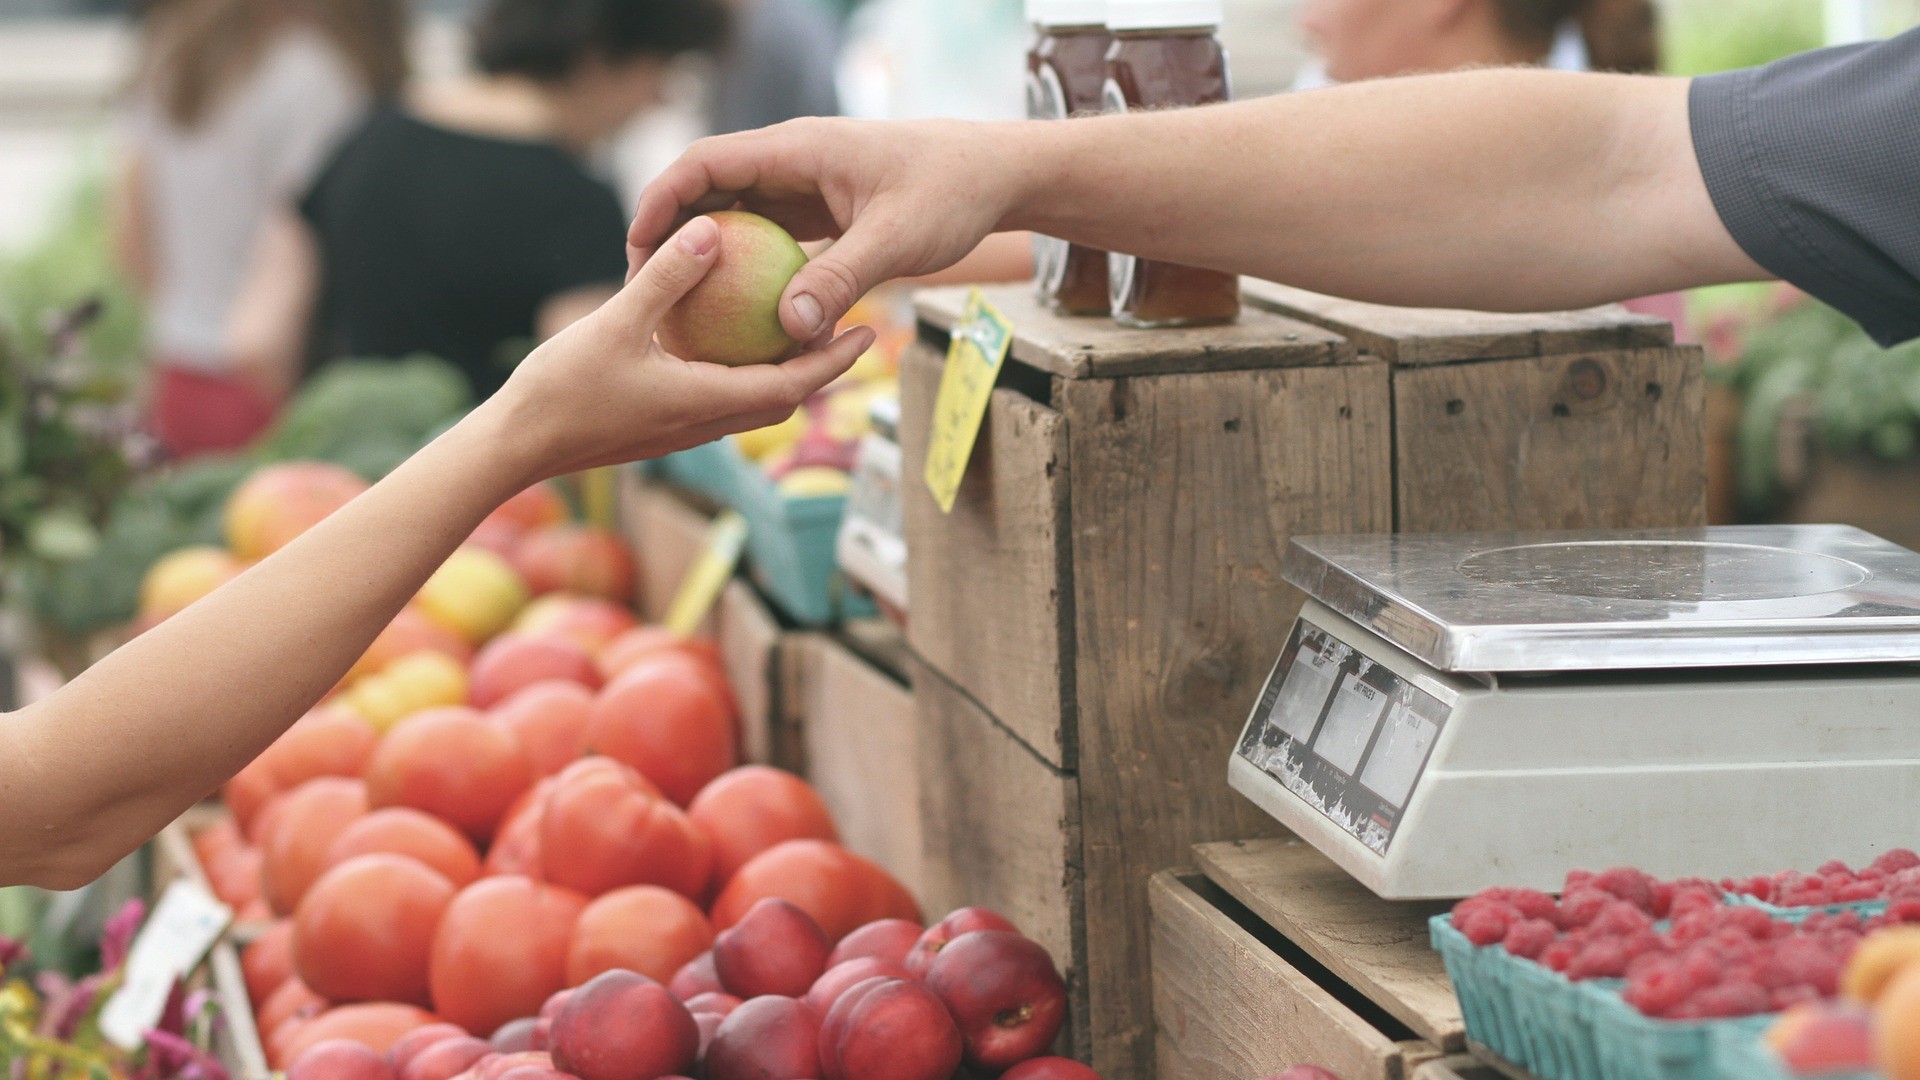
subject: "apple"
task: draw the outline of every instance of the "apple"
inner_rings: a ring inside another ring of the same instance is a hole
[[[719,249],[712,268],[662,319],[656,332],[662,346],[682,359],[733,366],[773,363],[788,357],[798,343],[784,331],[778,307],[788,283],[808,261],[805,253],[791,235],[773,221],[746,211],[720,211],[708,215],[719,228]]]
[[[1102,1080],[1091,1067],[1068,1058],[1048,1056],[1029,1059],[1014,1066],[1002,1074],[1002,1080]]]
[[[829,955],[826,966],[830,970],[849,960],[866,957],[888,960],[904,965],[906,958],[924,933],[924,929],[916,923],[903,919],[882,919],[862,926],[843,938]]]
[[[726,1016],[715,1033],[705,1055],[706,1080],[818,1080],[821,1074],[819,1048],[820,1020],[806,1004],[788,997],[768,995],[752,998]]]
[[[684,1002],[700,995],[725,991],[717,974],[713,951],[709,950],[686,964],[675,974],[669,984],[670,990]]]
[[[830,968],[817,979],[806,995],[805,1001],[818,1015],[825,1016],[839,997],[854,986],[871,978],[882,977],[912,979],[912,975],[899,962],[875,957],[857,957]]]
[[[318,1044],[305,1051],[287,1072],[287,1080],[395,1080],[394,1071],[383,1056],[358,1042],[345,1039],[333,1039]]]
[[[690,1012],[697,1014],[710,1013],[725,1017],[740,1006],[742,1002],[740,998],[723,992],[705,992],[688,999],[685,1003]]]
[[[693,1017],[665,986],[630,971],[616,970],[603,973],[574,991],[552,1021],[551,1054],[555,1068],[584,1080],[650,1080],[685,1071],[694,1065],[700,1042],[700,1029]]]
[[[923,978],[938,953],[948,942],[965,933],[982,930],[994,930],[1018,933],[1017,927],[1008,919],[989,909],[977,907],[967,907],[956,910],[924,931],[904,961],[904,966],[918,978]]]
[[[387,1051],[386,1060],[397,1076],[419,1052],[438,1042],[467,1036],[468,1032],[456,1025],[442,1022],[429,1024],[414,1030],[400,1037]]]
[[[735,925],[717,935],[713,949],[714,964],[720,981],[729,993],[742,998],[775,995],[797,998],[805,995],[822,972],[833,945],[813,917],[786,900],[770,897],[757,901]]]
[[[931,991],[913,980],[875,978],[856,985],[841,996],[823,1022],[821,1030],[821,1061],[824,1080],[948,1080],[959,1067],[963,1056],[963,1039],[946,1007]]]
[[[1014,932],[982,929],[957,936],[941,948],[925,976],[926,986],[949,1008],[964,1037],[967,1064],[996,1071],[1047,1052],[1066,1020],[1067,988],[1045,948]]]

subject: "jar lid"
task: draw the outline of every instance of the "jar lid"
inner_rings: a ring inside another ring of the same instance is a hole
[[[1026,0],[1027,21],[1043,27],[1087,26],[1098,26],[1104,24],[1106,11],[1106,0]]]
[[[1106,0],[1105,22],[1114,31],[1164,28],[1177,28],[1220,25],[1223,19],[1222,0]]]

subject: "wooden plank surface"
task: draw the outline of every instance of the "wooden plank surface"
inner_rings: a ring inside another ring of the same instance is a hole
[[[708,624],[719,648],[723,666],[740,711],[743,755],[746,761],[765,764],[782,764],[789,751],[781,743],[774,693],[778,683],[777,654],[783,633],[776,617],[750,586],[735,578],[724,587]]]
[[[1506,529],[1615,528],[1700,525],[1705,523],[1704,367],[1701,353],[1695,348],[1657,348],[1394,370],[1398,528],[1407,532]]]
[[[998,910],[1051,952],[1068,976],[1074,1055],[1085,1061],[1088,1012],[1083,962],[1087,945],[1081,913],[1080,832],[1077,816],[1078,790],[1075,778],[1040,758],[945,678],[917,659],[912,666],[917,733],[924,852],[922,901],[929,919],[961,906],[978,905]],[[1147,968],[1143,954],[1134,979],[1144,987]]]
[[[1188,861],[1188,844],[1227,837],[1268,835],[1279,826],[1224,783],[1230,749],[1302,599],[1280,576],[1283,551],[1294,533],[1386,531],[1391,525],[1387,367],[1375,364],[1062,383],[1070,435],[1079,782],[1085,852],[1089,992],[1095,1004],[1093,1067],[1110,1080],[1150,1076],[1153,1062],[1150,999],[1142,979],[1148,952],[1147,880],[1154,872]]]
[[[918,895],[923,890],[921,816],[914,700],[909,689],[838,642],[823,635],[808,635],[805,645],[806,676],[799,708],[808,778],[832,812],[845,846],[881,864]]]
[[[1482,1063],[1470,1056],[1458,1055],[1425,1063],[1414,1071],[1414,1080],[1502,1080],[1503,1073]]]
[[[1149,330],[1126,329],[1105,318],[1061,318],[1042,308],[1028,284],[983,289],[990,301],[1014,325],[1013,357],[1022,362],[1059,377],[1079,379],[1187,372],[1314,366],[1355,362],[1356,349],[1337,333],[1249,305],[1236,323],[1222,326]],[[917,292],[916,303],[920,317],[942,330],[950,330],[963,314],[968,288],[945,288]]]
[[[1149,888],[1152,916],[1152,998],[1159,1033],[1156,1048],[1158,1080],[1244,1080],[1277,1074],[1296,1064],[1319,1064],[1346,1080],[1407,1080],[1420,1062],[1438,1056],[1430,1045],[1394,1039],[1364,1018],[1238,923],[1208,898],[1209,886],[1200,876],[1169,871],[1155,875]]]
[[[1614,306],[1563,312],[1522,314],[1394,307],[1335,298],[1256,279],[1245,279],[1243,288],[1249,303],[1345,335],[1358,349],[1396,364],[1410,366],[1474,360],[1530,357],[1562,353],[1671,345],[1674,339],[1670,323]]]
[[[1075,766],[1071,727],[1063,725],[1072,692],[1062,666],[1071,642],[1071,598],[1066,592],[1067,435],[1059,413],[1012,390],[996,389],[952,512],[943,514],[922,479],[930,436],[930,419],[944,365],[944,354],[922,341],[905,351],[901,368],[904,525],[911,555],[908,567],[912,608],[908,636],[915,653],[966,690],[1049,764],[1069,770]]]
[[[1427,919],[1448,908],[1448,904],[1393,902],[1379,899],[1311,846],[1292,838],[1197,844],[1192,855],[1205,875],[1278,932],[1423,1037],[1450,1053],[1465,1050],[1465,1031],[1459,1005],[1438,953],[1430,947]]]

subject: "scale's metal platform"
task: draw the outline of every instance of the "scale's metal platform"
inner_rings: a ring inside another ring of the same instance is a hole
[[[1295,539],[1286,554],[1285,576],[1315,599],[1442,672],[1510,673],[1920,661],[1920,555],[1850,526],[1806,525],[1614,532],[1309,537]]]
[[[1664,877],[1745,875],[1871,857],[1893,846],[1912,846],[1920,813],[1920,556],[1852,527],[1759,526],[1622,532],[1315,537],[1295,539],[1286,555],[1286,578],[1310,595],[1229,760],[1229,783],[1385,898],[1457,897],[1494,884],[1554,888],[1572,867],[1634,864]]]

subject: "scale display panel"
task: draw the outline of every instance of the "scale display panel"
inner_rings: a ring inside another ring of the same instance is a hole
[[[1304,618],[1298,621],[1239,743],[1238,754],[1378,854],[1386,855],[1409,801],[1449,715],[1450,707]]]

